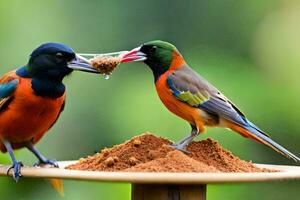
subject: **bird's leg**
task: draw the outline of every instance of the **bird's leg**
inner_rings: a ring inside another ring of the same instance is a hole
[[[22,162],[18,162],[15,158],[12,147],[10,143],[10,142],[3,140],[5,141],[2,141],[6,149],[9,154],[13,164],[12,165],[7,171],[7,175],[9,175],[10,170],[14,169],[12,170],[14,171],[13,173],[13,177],[16,182],[18,182],[19,178],[23,175],[21,175],[21,171],[20,171],[22,166],[23,166]]]
[[[192,129],[191,134],[188,136],[173,144],[170,146],[184,152],[189,153],[189,152],[186,147],[187,147],[188,144],[193,141],[193,139],[197,136],[199,132],[197,127],[193,125],[191,125]]]
[[[50,160],[45,157],[36,149],[32,143],[33,142],[26,142],[25,145],[38,159],[39,161],[33,166],[39,166],[43,164],[48,164],[55,167],[58,167],[57,161],[55,160]]]

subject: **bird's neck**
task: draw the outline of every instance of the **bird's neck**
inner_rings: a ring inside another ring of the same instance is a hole
[[[34,89],[35,94],[42,97],[57,98],[58,98],[64,95],[65,91],[65,87],[61,80],[60,81],[47,78],[43,77],[34,77],[36,78],[32,78],[32,83],[31,81],[32,87],[33,91]]]
[[[23,78],[31,78],[31,86],[36,95],[43,97],[54,98],[58,98],[64,95],[65,91],[65,87],[63,83],[62,82],[62,78],[56,78],[41,74],[42,75],[37,74],[33,75],[28,71],[28,67],[27,66],[23,66],[16,71],[17,75],[18,75]]]
[[[172,55],[172,59],[170,63],[164,67],[162,65],[161,67],[162,63],[154,63],[149,67],[152,69],[155,81],[155,84],[163,74],[172,72],[175,70],[177,70],[186,65],[186,63],[183,57],[179,53],[174,51]]]
[[[186,63],[183,57],[182,56],[182,55],[175,51],[174,53],[173,51],[173,58],[169,68],[169,70],[176,70],[180,68],[185,65],[186,65]]]

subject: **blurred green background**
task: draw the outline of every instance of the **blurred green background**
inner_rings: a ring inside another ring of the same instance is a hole
[[[299,155],[300,125],[300,97],[299,90],[300,56],[300,2],[291,0],[254,0],[250,1],[230,0],[211,0],[165,1],[161,0],[143,1],[58,0],[48,1],[29,0],[25,1],[9,0],[0,0],[0,74],[27,63],[28,57],[32,50],[42,43],[52,41],[65,43],[82,53],[101,53],[129,49],[153,39],[163,39],[175,44],[192,67],[220,89],[247,114],[249,118],[283,145]],[[100,76],[76,72],[65,80],[68,91],[67,104],[65,110],[56,124],[37,146],[47,157],[62,160],[73,160],[93,153],[104,147],[120,143],[127,139],[146,131],[175,140],[182,138],[190,131],[189,125],[166,110],[156,95],[151,72],[144,64],[135,63],[121,65],[109,80],[105,80]],[[288,193],[289,199],[299,199],[299,181],[273,183],[218,185],[209,185],[208,190],[208,199],[285,199]],[[197,138],[212,137],[241,158],[260,163],[283,164],[295,164],[266,147],[244,138],[225,129],[208,129],[207,133]],[[130,199],[130,184],[122,184],[70,181],[65,181],[65,200],[94,199]],[[24,178],[16,185],[11,178],[2,178],[0,180],[0,199],[49,200],[61,198],[45,180],[31,179]],[[27,164],[34,164],[35,158],[26,150],[16,151],[17,158]],[[11,163],[8,155],[0,153],[0,163]]]

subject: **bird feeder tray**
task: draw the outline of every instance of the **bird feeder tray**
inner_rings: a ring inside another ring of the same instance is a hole
[[[265,182],[272,181],[296,180],[300,179],[300,167],[295,166],[275,165],[255,164],[257,167],[278,170],[278,172],[266,173],[261,172],[257,173],[167,173],[163,172],[159,173],[153,172],[108,172],[92,171],[70,170],[64,168],[79,161],[63,161],[59,163],[59,168],[29,167],[25,166],[21,170],[23,177],[40,178],[53,178],[79,180],[83,180],[105,182],[123,182],[132,184],[132,199],[153,199],[157,200],[164,199],[189,199],[201,200],[206,199],[206,184],[231,183]],[[8,165],[0,165],[0,176],[7,176],[6,172],[9,167]]]

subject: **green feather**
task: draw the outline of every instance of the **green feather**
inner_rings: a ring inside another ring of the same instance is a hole
[[[195,94],[194,94],[189,91],[184,91],[186,92],[182,92],[176,97],[178,98],[182,101],[186,102],[190,105],[194,107],[196,107],[200,104],[208,100],[210,98],[205,96],[199,92]]]

